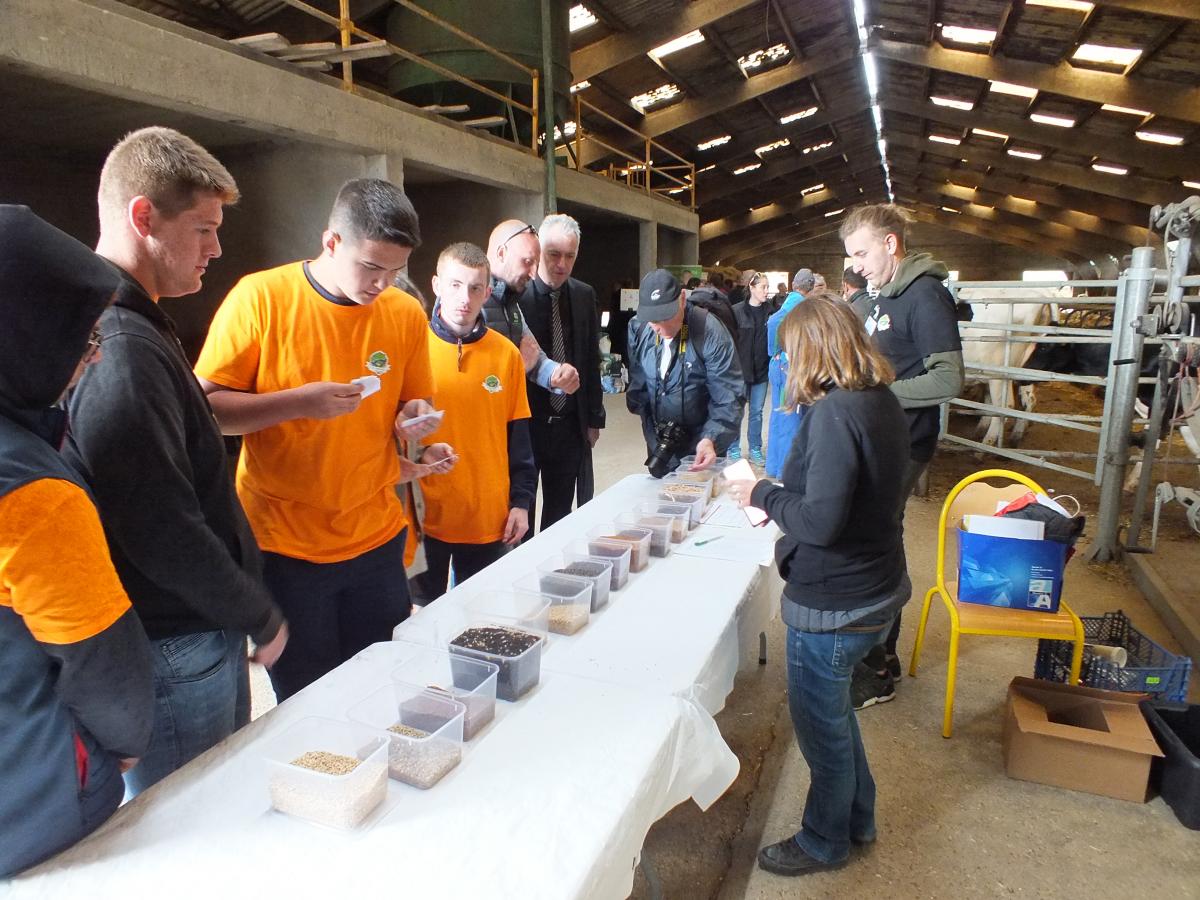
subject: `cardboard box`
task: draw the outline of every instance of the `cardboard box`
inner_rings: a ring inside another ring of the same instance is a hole
[[[963,602],[1025,610],[1057,612],[1060,604],[1067,545],[1050,540],[1028,540],[971,533],[960,528],[957,533],[959,541],[959,564],[958,599]]]
[[[1152,758],[1163,756],[1137,705],[1147,695],[1096,690],[1017,676],[1009,685],[1003,732],[1003,753],[1008,777],[1137,802],[1145,802]]]

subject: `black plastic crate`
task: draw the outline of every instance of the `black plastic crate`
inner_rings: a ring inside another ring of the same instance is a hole
[[[1200,705],[1145,700],[1140,707],[1165,756],[1153,760],[1150,779],[1151,788],[1159,793],[1183,825],[1194,830],[1200,830]]]
[[[1094,655],[1085,646],[1080,674],[1081,684],[1093,688],[1118,691],[1149,693],[1167,700],[1182,702],[1186,699],[1191,667],[1191,658],[1170,653],[1136,629],[1124,613],[1119,610],[1096,617],[1081,616],[1086,643],[1124,648],[1128,657],[1127,665],[1123,667],[1104,657]],[[1038,647],[1034,678],[1067,683],[1073,646],[1072,642],[1040,639]]]

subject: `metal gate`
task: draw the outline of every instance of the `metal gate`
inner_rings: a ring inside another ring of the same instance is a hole
[[[960,323],[963,341],[999,343],[1005,347],[1001,364],[967,364],[967,376],[1004,381],[1001,404],[955,399],[943,406],[940,439],[990,454],[1091,481],[1100,486],[1101,496],[1091,557],[1102,560],[1114,558],[1120,551],[1119,534],[1123,485],[1129,465],[1142,461],[1143,465],[1126,542],[1128,549],[1137,550],[1149,500],[1152,465],[1165,414],[1168,365],[1198,347],[1186,301],[1197,300],[1200,276],[1188,276],[1193,227],[1200,218],[1200,200],[1154,210],[1155,221],[1177,245],[1167,269],[1155,268],[1153,247],[1133,247],[1132,263],[1117,279],[1055,282],[950,282],[956,300],[961,289],[969,288],[1009,295],[971,301],[1004,304],[1051,304],[1076,311],[1111,310],[1112,328],[1074,327],[1058,324],[1026,324],[1009,321]],[[1096,435],[1095,452],[1005,447],[1002,428],[997,446],[952,434],[948,428],[950,408],[972,415],[1029,421]],[[1103,386],[1105,394],[1102,416],[1029,412],[1008,405],[1016,383],[1063,382]],[[1109,344],[1107,372],[1103,375],[1071,375],[1011,364],[1014,346],[1059,343]],[[1147,343],[1161,347],[1158,377],[1141,377],[1143,351]],[[1156,385],[1148,418],[1136,418],[1134,409],[1139,383]],[[1020,293],[1034,288],[1069,288],[1073,297],[1048,297]],[[1134,425],[1145,426],[1142,452],[1131,456]],[[1197,457],[1170,458],[1170,465],[1196,466],[1200,461]]]

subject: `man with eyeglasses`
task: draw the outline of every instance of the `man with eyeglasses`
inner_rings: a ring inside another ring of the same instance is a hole
[[[768,282],[764,274],[752,271],[747,281],[748,298],[734,307],[734,315],[737,325],[737,332],[734,336],[742,369],[749,409],[747,440],[749,447],[748,459],[755,465],[764,466],[762,425],[763,409],[768,389],[768,374],[770,358],[767,346],[767,323],[772,311],[767,301]],[[741,425],[739,416],[738,436],[730,446],[726,456],[731,459],[738,459],[741,455],[740,435]]]
[[[578,390],[580,383],[578,371],[569,364],[551,360],[537,342],[527,324],[519,303],[520,298],[538,268],[541,250],[537,229],[519,220],[509,219],[496,225],[489,238],[487,255],[491,271],[491,292],[483,308],[486,326],[510,339],[521,352],[528,379],[545,390],[570,395]]]
[[[536,276],[528,282],[519,304],[537,342],[578,372],[582,388],[572,395],[547,391],[535,385],[528,387],[534,457],[542,492],[541,531],[571,513],[573,501],[581,505],[592,499],[594,492],[592,452],[605,421],[599,358],[599,323],[595,293],[591,286],[571,276],[577,257],[582,233],[578,222],[567,214],[547,215],[540,226],[541,255]],[[532,535],[536,500],[530,507],[530,531]]]

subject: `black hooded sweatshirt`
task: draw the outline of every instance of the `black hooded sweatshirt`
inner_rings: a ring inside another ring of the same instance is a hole
[[[136,614],[123,600],[112,574],[104,604],[80,604],[77,590],[79,575],[57,580],[59,559],[36,560],[46,534],[44,522],[69,506],[76,522],[81,505],[99,535],[99,523],[82,479],[61,459],[57,449],[66,425],[65,413],[54,407],[87,350],[90,332],[118,286],[118,275],[92,251],[20,206],[0,206],[0,469],[0,494],[11,517],[5,524],[0,575],[0,837],[0,879],[15,873],[78,840],[115,810],[123,794],[116,758],[142,755],[149,743],[154,707],[149,644]],[[35,509],[24,498],[62,495],[64,502],[46,510]],[[107,559],[91,559],[84,541],[77,546],[81,561],[107,567]],[[65,532],[61,538],[65,548],[73,535]],[[17,492],[38,485],[39,493]]]

